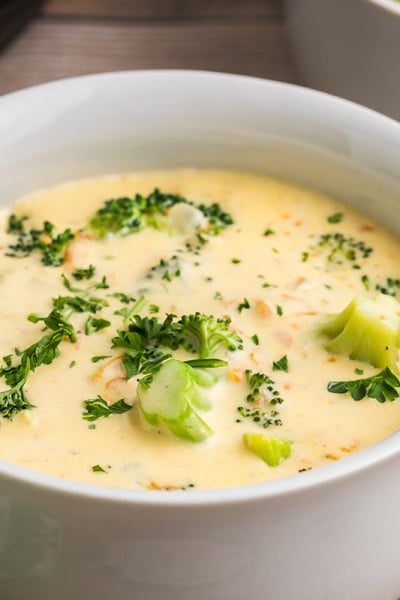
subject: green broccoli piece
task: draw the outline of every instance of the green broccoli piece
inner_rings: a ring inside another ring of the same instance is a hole
[[[196,313],[182,316],[175,326],[175,330],[179,341],[179,345],[183,346],[189,352],[197,353],[200,358],[214,357],[223,346],[230,351],[235,351],[243,348],[242,339],[234,332],[228,328],[231,322],[229,318],[225,319],[196,312]]]
[[[268,437],[262,434],[254,433],[245,433],[243,436],[243,440],[248,449],[250,450],[258,456],[271,467],[276,467],[284,460],[288,458],[291,454],[292,442],[278,438],[274,438]]]
[[[204,378],[202,373],[197,373],[196,369],[181,360],[169,359],[162,364],[158,371],[145,376],[139,381],[137,391],[138,407],[140,415],[143,421],[152,428],[165,430],[180,438],[194,442],[201,442],[211,435],[212,430],[199,415],[197,410],[208,410],[210,406],[209,401],[204,397],[199,388],[209,383]]]
[[[397,349],[400,345],[400,304],[391,296],[380,294],[375,299],[359,296],[355,297],[345,309],[321,328],[321,333],[331,338],[324,346],[329,352],[347,355],[351,359],[363,361],[377,368],[389,367],[394,373],[399,371],[397,363]]]
[[[94,215],[89,223],[89,228],[95,236],[102,238],[109,234],[129,235],[138,232],[147,226],[159,229],[165,227],[166,223],[163,219],[167,216],[169,209],[179,204],[186,205],[195,209],[205,218],[206,224],[204,232],[210,235],[217,235],[229,225],[233,223],[232,217],[221,209],[220,205],[215,203],[209,206],[202,204],[198,205],[179,195],[161,192],[157,187],[147,197],[137,193],[133,198],[127,197],[113,198],[105,201],[103,205]],[[22,225],[17,217],[10,224],[14,232],[20,232]]]

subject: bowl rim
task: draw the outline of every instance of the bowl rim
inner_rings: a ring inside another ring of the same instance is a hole
[[[396,2],[396,0],[367,0],[369,3],[374,4],[387,11],[400,15],[400,2]]]
[[[224,506],[270,500],[305,493],[334,485],[380,467],[394,459],[400,455],[400,429],[388,437],[364,449],[330,464],[284,478],[247,485],[233,487],[184,491],[180,490],[158,491],[108,487],[83,483],[37,472],[25,467],[0,460],[0,481],[11,481],[29,489],[82,502],[97,502],[140,507],[179,507],[194,508],[200,506]]]
[[[372,469],[397,458],[400,454],[400,430],[370,446],[336,462],[288,477],[249,485],[233,487],[184,491],[180,490],[168,491],[134,490],[126,488],[117,488],[88,484],[42,473],[19,465],[0,460],[0,480],[41,492],[83,501],[98,502],[147,507],[186,507],[226,505],[270,499],[302,493],[347,479]],[[129,77],[167,77],[173,75],[180,77],[191,77],[248,81],[278,89],[289,90],[293,93],[301,93],[314,98],[320,98],[322,103],[333,103],[339,108],[357,112],[358,116],[365,116],[379,122],[383,129],[390,127],[398,128],[400,141],[400,122],[352,101],[313,89],[290,83],[271,80],[265,78],[211,71],[176,69],[148,69],[146,70],[105,72],[61,79],[28,87],[0,96],[0,106],[12,102],[13,98],[39,94],[82,82]],[[394,0],[367,0],[385,6],[395,4]]]

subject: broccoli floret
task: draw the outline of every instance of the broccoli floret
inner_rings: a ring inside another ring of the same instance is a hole
[[[400,305],[393,297],[380,294],[375,299],[359,296],[355,297],[345,309],[321,328],[321,333],[331,338],[324,346],[329,352],[348,355],[350,359],[364,361],[375,367],[382,368],[388,367],[393,371],[398,372],[397,357],[397,349],[400,344]]]
[[[147,196],[137,194],[132,198],[128,197],[114,198],[107,200],[104,204],[95,214],[89,222],[89,228],[95,236],[102,238],[109,234],[128,235],[139,231],[147,226],[159,229],[167,225],[166,218],[171,209],[178,205],[186,205],[192,214],[191,219],[195,230],[201,227],[202,232],[211,235],[217,235],[229,225],[233,223],[232,217],[221,209],[220,205],[215,203],[209,206],[203,204],[197,205],[183,197],[179,195],[162,192],[157,188]],[[10,226],[19,232],[21,228],[21,223],[14,219]],[[182,223],[179,223],[179,228],[182,228]]]
[[[205,384],[202,375],[197,373],[196,369],[181,360],[170,359],[162,364],[158,371],[142,378],[138,383],[137,394],[139,411],[143,421],[152,428],[165,430],[180,438],[194,442],[199,442],[204,440],[212,433],[211,429],[199,415],[196,409],[205,410],[210,408],[209,402],[202,394],[199,388]]]
[[[263,373],[258,373],[247,369],[245,372],[247,382],[251,390],[251,391],[246,398],[247,402],[257,405],[265,399],[268,399],[271,405],[281,404],[283,400],[275,387],[275,382],[267,375]]]
[[[176,330],[180,345],[190,352],[197,353],[200,358],[214,357],[222,347],[230,351],[235,351],[242,348],[242,339],[234,332],[229,329],[230,319],[217,318],[211,315],[207,315],[196,312],[196,313],[182,316],[176,326]]]
[[[161,193],[157,188],[152,193],[147,196],[136,194],[133,198],[127,197],[113,198],[105,201],[103,205],[95,214],[89,222],[89,227],[96,236],[101,238],[109,234],[113,234],[128,235],[139,231],[147,225],[157,228],[159,227],[159,217],[166,214],[167,209],[177,203],[186,201],[185,199],[177,195]]]
[[[195,410],[210,408],[210,403],[203,395],[200,389],[214,385],[219,378],[209,371],[227,364],[224,360],[215,357],[215,353],[222,345],[229,350],[235,350],[242,347],[242,340],[227,328],[231,321],[197,313],[176,320],[176,315],[168,314],[162,323],[155,317],[143,317],[134,313],[127,330],[117,331],[118,335],[113,338],[113,347],[124,349],[123,363],[128,379],[143,374],[137,385],[138,408],[143,422],[157,430],[164,429],[178,437],[195,442],[205,439],[213,432]],[[177,350],[182,347],[198,355],[197,359],[185,361],[174,359],[166,349]]]

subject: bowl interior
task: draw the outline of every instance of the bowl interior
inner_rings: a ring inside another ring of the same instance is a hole
[[[118,73],[67,80],[30,89],[0,98],[0,204],[5,206],[24,194],[62,181],[106,173],[176,167],[212,167],[252,171],[281,178],[323,190],[370,214],[399,233],[400,172],[398,168],[400,149],[400,124],[362,107],[324,94],[290,85],[238,76],[197,72],[152,71],[131,73]],[[395,450],[398,444],[389,439],[381,448],[380,456]],[[321,473],[345,472],[346,467],[334,465],[321,469]],[[375,458],[370,449],[363,454],[365,465]],[[287,483],[278,481],[269,490],[283,490]],[[311,473],[308,480],[318,480],[320,473]],[[10,475],[14,470],[7,467],[5,471]],[[35,482],[47,480],[39,476]],[[107,490],[106,496],[117,494]]]
[[[25,193],[66,180],[114,172],[187,166],[229,168],[263,173],[318,188],[343,199],[396,227],[396,208],[400,195],[398,166],[395,158],[400,146],[400,125],[351,103],[316,92],[284,84],[243,77],[199,72],[150,71],[131,73],[118,73],[67,80],[33,88],[0,98],[0,201],[3,207]],[[386,206],[382,212],[382,198]]]

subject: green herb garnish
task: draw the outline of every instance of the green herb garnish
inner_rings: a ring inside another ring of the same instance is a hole
[[[343,213],[339,212],[337,212],[327,217],[327,222],[331,224],[334,224],[339,223],[342,221],[343,217]]]
[[[84,268],[76,269],[72,274],[72,275],[75,279],[79,281],[83,280],[87,280],[91,278],[95,275],[96,269],[94,265],[89,265],[89,267],[88,268]]]
[[[282,358],[277,361],[273,361],[273,371],[281,371],[288,372],[288,359],[286,355],[285,354]]]
[[[83,402],[84,409],[83,418],[88,421],[94,421],[102,417],[107,418],[112,415],[117,414],[122,414],[132,409],[132,406],[126,403],[124,399],[121,399],[109,405],[103,397],[99,395],[94,399],[90,399]]]
[[[95,318],[90,315],[86,321],[85,326],[85,334],[87,335],[91,335],[91,334],[99,331],[110,326],[111,326],[111,322],[108,320],[101,318]]]
[[[96,355],[98,356],[94,356],[91,358],[91,362],[96,363],[107,358],[111,358],[111,355]]]
[[[94,472],[98,472],[107,473],[108,471],[99,465],[97,464],[92,466],[92,471]]]
[[[228,225],[233,223],[232,217],[221,209],[220,205],[216,203],[209,206],[203,204],[197,205],[183,197],[175,194],[163,193],[156,189],[146,197],[138,194],[133,198],[125,197],[107,200],[90,221],[89,227],[94,234],[99,237],[104,237],[109,234],[127,235],[138,232],[146,226],[150,226],[158,229],[162,227],[162,217],[167,215],[168,209],[177,204],[184,203],[195,207],[203,213],[208,223],[204,233],[211,235],[216,235]]]
[[[237,309],[240,314],[243,310],[246,310],[250,308],[250,304],[247,298],[244,298],[243,301],[238,304]]]
[[[18,236],[15,244],[10,244],[5,255],[16,258],[23,258],[28,256],[34,251],[39,251],[41,254],[41,263],[47,266],[60,266],[64,261],[64,253],[67,243],[75,237],[70,228],[62,232],[58,232],[56,228],[52,223],[45,221],[42,229],[26,229],[24,224],[27,217],[19,217],[15,215],[10,215],[8,223],[8,233]]]
[[[340,394],[349,393],[353,400],[357,401],[361,400],[365,397],[373,398],[382,403],[395,400],[399,395],[397,389],[400,385],[400,380],[388,366],[379,373],[370,377],[356,380],[346,381],[335,381],[329,382],[327,388],[329,392]]]
[[[268,228],[264,230],[263,235],[263,236],[267,236],[274,235],[275,233],[275,231],[269,228]]]

